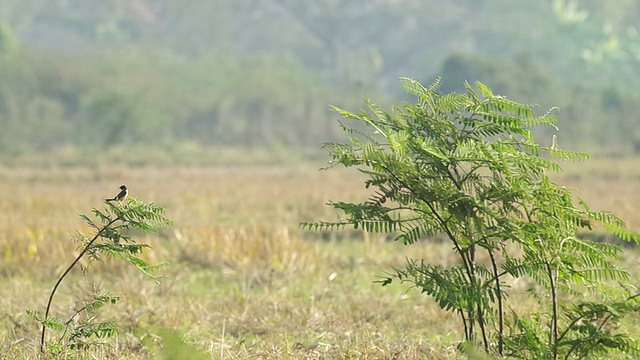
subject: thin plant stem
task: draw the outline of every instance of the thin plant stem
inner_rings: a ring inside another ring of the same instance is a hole
[[[558,310],[557,297],[556,286],[551,265],[547,261],[546,267],[550,282],[551,297],[552,303],[552,319],[550,333],[550,344],[552,348],[553,352],[553,359],[557,360],[558,356],[558,341],[559,337],[558,328]]]
[[[49,297],[46,309],[42,326],[41,338],[40,345],[40,351],[44,353],[44,347],[46,330],[46,326],[45,322],[49,315],[50,310],[53,299],[57,289],[63,280],[70,272],[76,265],[85,254],[91,247],[94,242],[101,236],[104,231],[117,221],[121,219],[119,216],[108,223],[99,230],[96,234],[84,247],[78,256],[74,260],[67,268],[58,279],[53,288]]]
[[[503,357],[503,352],[504,321],[504,317],[503,310],[504,312],[503,301],[503,296],[501,287],[500,282],[500,278],[494,253],[490,250],[488,250],[493,271],[495,278],[497,294],[498,308],[498,316],[499,320],[498,329],[498,354]]]

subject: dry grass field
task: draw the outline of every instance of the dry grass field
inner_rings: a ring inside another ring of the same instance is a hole
[[[362,188],[363,177],[353,170],[317,171],[315,167],[300,164],[288,166],[144,167],[0,167],[0,359],[37,359],[40,327],[26,315],[27,308],[43,312],[52,284],[77,253],[76,244],[69,240],[75,231],[90,231],[77,214],[90,214],[91,208],[104,206],[102,198],[114,196],[122,182],[128,186],[132,197],[164,207],[176,225],[157,236],[142,236],[137,239],[154,247],[142,256],[151,263],[170,263],[160,271],[161,281],[156,283],[120,261],[94,263],[85,275],[77,269],[62,285],[54,303],[53,314],[63,319],[81,296],[94,287],[122,295],[120,303],[103,308],[100,317],[117,321],[123,334],[88,352],[71,354],[67,358],[107,359],[133,359],[162,358],[162,344],[177,340],[166,332],[171,328],[186,345],[175,344],[176,358],[203,358],[226,359],[456,359],[455,346],[460,339],[458,319],[442,312],[430,299],[397,283],[383,288],[373,282],[393,265],[402,265],[406,256],[441,263],[451,262],[448,245],[425,242],[408,246],[387,241],[382,236],[351,231],[323,234],[300,231],[298,222],[334,218],[338,215],[323,204],[328,200],[363,200],[368,193]],[[572,188],[595,208],[610,209],[640,232],[640,216],[635,209],[640,200],[640,159],[619,159],[568,166],[555,181]],[[628,248],[624,264],[638,281],[637,249]],[[530,306],[524,297],[519,305]]]

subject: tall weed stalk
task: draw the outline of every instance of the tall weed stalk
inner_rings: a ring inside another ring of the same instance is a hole
[[[63,332],[52,348],[57,352],[62,351],[67,347],[71,349],[83,349],[92,345],[91,338],[100,339],[113,336],[118,333],[117,325],[114,321],[98,322],[95,316],[84,316],[80,322],[76,320],[85,314],[92,314],[105,305],[118,303],[119,297],[106,292],[95,291],[78,309],[74,309],[68,320],[64,322],[50,314],[54,298],[60,285],[83,258],[88,257],[90,262],[95,261],[103,262],[107,258],[123,259],[152,279],[157,280],[151,273],[165,264],[152,265],[139,257],[143,250],[151,246],[138,243],[129,235],[131,229],[148,233],[156,233],[173,223],[164,216],[166,210],[152,203],[145,203],[130,197],[126,202],[107,202],[107,206],[101,210],[92,208],[93,219],[86,215],[79,215],[95,232],[90,236],[78,233],[72,239],[80,243],[79,253],[61,274],[55,283],[48,298],[44,317],[31,309],[27,312],[42,325],[40,341],[40,351],[45,352],[47,328]],[[87,271],[86,266],[82,271]]]

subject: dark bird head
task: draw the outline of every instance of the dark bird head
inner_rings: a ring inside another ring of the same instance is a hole
[[[119,188],[122,190],[126,190],[128,188],[124,185],[121,185]]]

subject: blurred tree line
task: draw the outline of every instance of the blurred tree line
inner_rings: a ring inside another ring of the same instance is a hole
[[[185,143],[197,146],[315,146],[342,136],[328,105],[356,110],[364,94],[390,104],[403,99],[397,77],[408,76],[427,82],[441,75],[447,91],[462,89],[464,81],[481,80],[497,92],[522,102],[541,104],[541,112],[554,105],[559,107],[562,146],[582,148],[597,147],[612,152],[640,151],[640,132],[636,125],[640,104],[640,70],[640,0],[547,0],[514,3],[507,0],[330,0],[310,2],[295,0],[183,0],[4,0],[0,5],[0,153],[9,154],[52,150],[64,146],[93,149],[142,144],[168,148]]]

